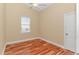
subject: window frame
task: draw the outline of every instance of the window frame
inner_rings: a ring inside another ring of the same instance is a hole
[[[31,25],[30,27],[31,23],[31,18],[29,16],[21,16],[20,18],[20,22],[21,26],[20,24],[21,29],[21,33],[24,34],[30,34],[31,32]],[[25,19],[25,17],[29,19],[29,23],[23,24],[22,23],[22,18],[24,17]],[[25,25],[30,25],[25,28],[30,30],[27,31],[23,31],[24,29],[22,26]],[[27,28],[28,27],[30,28]]]

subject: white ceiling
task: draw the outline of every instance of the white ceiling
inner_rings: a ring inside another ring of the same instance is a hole
[[[33,3],[29,3],[25,4],[27,5],[33,9],[37,11],[42,11],[48,7],[48,6],[52,4],[50,3],[38,3],[37,2],[38,6],[33,6]]]

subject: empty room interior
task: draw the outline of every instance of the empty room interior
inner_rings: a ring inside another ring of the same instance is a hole
[[[75,25],[76,19],[76,4],[74,3],[0,3],[0,54],[3,55],[75,55],[76,51],[76,23]]]

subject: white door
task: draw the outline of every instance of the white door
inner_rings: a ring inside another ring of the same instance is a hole
[[[76,47],[76,16],[75,12],[68,12],[70,13],[65,13],[64,16],[64,47],[70,50],[75,51]]]

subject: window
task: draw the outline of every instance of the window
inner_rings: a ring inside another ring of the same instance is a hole
[[[26,33],[30,32],[30,18],[27,16],[21,16],[21,31],[22,33]]]

